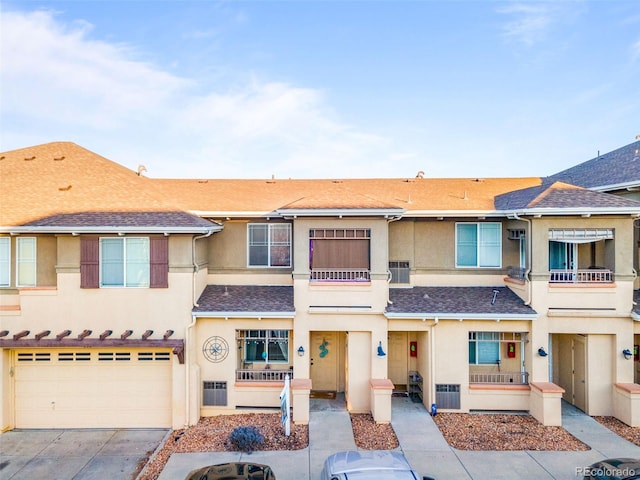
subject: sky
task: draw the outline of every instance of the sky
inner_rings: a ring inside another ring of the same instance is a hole
[[[0,7],[0,152],[56,141],[70,141],[134,170],[143,164],[152,178],[412,178],[421,170],[425,177],[514,177],[550,175],[630,143],[640,134],[640,2],[636,0],[474,1],[396,0],[392,1],[294,0],[283,1],[127,0],[2,0]]]

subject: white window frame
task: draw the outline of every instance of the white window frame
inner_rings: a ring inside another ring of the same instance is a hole
[[[469,332],[469,344],[473,343],[475,348],[475,362],[469,362],[470,365],[499,365],[501,361],[501,345],[502,337],[501,332]],[[489,344],[495,344],[495,348],[497,348],[497,358],[490,361],[480,362],[480,343]]]
[[[11,282],[11,237],[0,237],[0,287],[9,287]]]
[[[100,272],[100,288],[149,288],[150,284],[150,241],[149,237],[100,237],[100,252],[99,256]],[[122,284],[105,284],[103,276],[104,262],[105,261],[103,249],[103,243],[106,241],[112,242],[121,240],[123,247]],[[133,283],[128,281],[127,269],[128,263],[127,244],[134,240],[142,240],[146,242],[147,257],[146,260],[146,279]]]
[[[240,342],[243,350],[242,355],[242,363],[249,364],[289,364],[291,360],[290,350],[290,343],[291,333],[289,330],[277,329],[251,329],[247,330],[241,330],[237,332],[237,338]],[[286,360],[273,360],[269,358],[269,343],[286,343]],[[253,358],[248,360],[247,356],[250,342],[264,342],[264,347],[262,360]]]
[[[455,227],[455,268],[502,268],[502,224],[499,222],[456,222]],[[458,230],[461,225],[476,225],[476,265],[462,265],[458,264],[458,253],[459,245]],[[496,247],[499,252],[499,260],[498,264],[484,264],[483,261],[482,248],[492,246]],[[498,240],[497,245],[490,244],[488,241],[483,241],[483,227],[490,227],[498,226]]]
[[[17,237],[16,242],[16,287],[35,287],[37,283],[37,241],[36,237]]]
[[[287,223],[249,223],[247,226],[247,268],[291,268],[292,256],[292,239],[291,224]],[[271,252],[272,247],[277,245],[288,247],[289,251],[289,260],[287,265],[272,265]],[[262,246],[267,248],[267,265],[255,265],[251,264],[251,250],[252,246],[255,247]],[[252,244],[252,237],[251,230],[258,227],[266,228],[266,245],[256,244]],[[282,243],[272,243],[272,231],[278,229],[286,229],[288,238],[286,242]]]

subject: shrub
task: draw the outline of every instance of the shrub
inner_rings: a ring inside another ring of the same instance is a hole
[[[230,433],[229,439],[230,443],[238,450],[248,453],[250,453],[255,450],[264,442],[264,438],[257,427],[251,426],[240,426],[242,427],[237,427]]]

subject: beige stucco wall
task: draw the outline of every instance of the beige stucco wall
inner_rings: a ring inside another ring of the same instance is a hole
[[[54,339],[57,334],[68,329],[72,332],[69,338],[75,338],[85,329],[93,331],[88,338],[97,338],[104,330],[113,330],[111,338],[118,338],[126,330],[134,330],[130,338],[140,339],[145,330],[153,330],[150,340],[161,340],[166,330],[174,330],[171,339],[184,339],[186,328],[191,321],[191,311],[193,303],[206,284],[206,267],[194,276],[192,253],[192,237],[178,235],[169,237],[169,288],[114,288],[80,289],[80,237],[60,235],[38,238],[38,281],[53,274],[56,280],[48,283],[56,287],[45,286],[32,289],[20,289],[19,294],[3,295],[3,305],[12,304],[0,316],[0,330],[9,330],[12,335],[22,330],[30,330],[29,338],[44,330],[50,330],[51,334],[45,339]],[[184,364],[180,364],[176,356],[172,354],[172,402],[173,414],[172,425],[177,429],[185,424],[186,369]],[[0,411],[4,425],[10,425],[12,416],[11,402],[5,400],[5,395],[12,391],[13,378],[10,374],[10,349],[5,349],[1,366],[3,402]],[[46,272],[40,273],[41,262]]]
[[[389,261],[408,261],[412,272],[411,281],[413,285],[427,286],[460,285],[487,286],[502,285],[507,266],[519,266],[519,241],[508,240],[508,228],[523,228],[523,222],[495,220],[502,224],[502,266],[498,268],[455,268],[455,226],[457,222],[452,220],[420,219],[405,219],[389,224]],[[477,218],[459,219],[464,222],[478,222]]]

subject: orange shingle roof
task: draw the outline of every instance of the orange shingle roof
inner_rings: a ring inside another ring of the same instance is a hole
[[[117,212],[170,211],[177,210],[156,192],[150,179],[139,176],[133,171],[70,142],[56,142],[37,146],[0,153],[0,226],[11,226],[20,225],[52,215],[83,212]]]
[[[403,209],[409,215],[424,212],[489,212],[495,210],[494,197],[505,192],[541,185],[541,178],[498,178],[476,179],[471,178],[435,179],[428,178],[279,180],[211,179],[207,180],[159,179],[146,178],[118,164],[70,142],[57,142],[0,153],[0,226],[23,225],[52,215],[85,212],[167,212],[178,210],[224,216],[233,216],[269,214],[279,209],[321,209],[329,210],[352,209]]]

